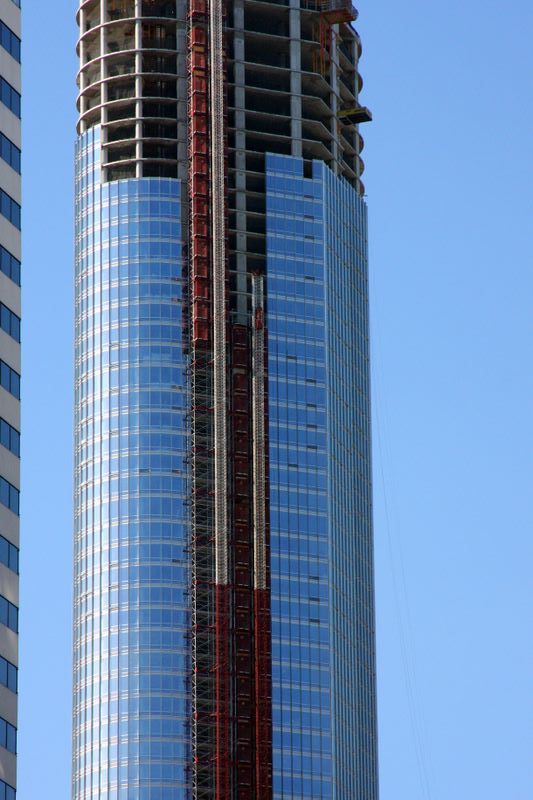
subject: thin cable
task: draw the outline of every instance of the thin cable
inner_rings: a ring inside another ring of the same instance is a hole
[[[384,416],[380,410],[382,395],[379,377],[379,362],[376,358],[376,348],[374,348],[372,361],[373,371],[374,402],[373,407],[375,424],[374,429],[377,433],[380,467],[380,475],[382,486],[388,549],[399,634],[401,656],[412,732],[422,797],[428,800],[432,798],[431,783],[431,761],[423,710],[423,702],[419,691],[414,658],[414,636],[407,589],[407,582],[400,538],[393,539],[389,507],[389,501],[384,466],[385,454],[382,442],[382,429],[385,436]],[[371,340],[380,344],[379,333],[374,329]]]

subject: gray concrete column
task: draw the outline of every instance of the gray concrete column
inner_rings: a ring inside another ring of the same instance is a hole
[[[292,156],[302,157],[302,110],[301,87],[301,21],[300,0],[290,0],[289,23],[290,47],[290,66],[291,72],[290,79],[291,101],[291,122]]]

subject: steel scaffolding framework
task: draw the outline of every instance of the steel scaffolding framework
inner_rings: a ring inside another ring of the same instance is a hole
[[[245,325],[229,315],[227,245],[228,230],[227,199],[228,162],[226,132],[224,9],[220,0],[188,0],[189,123],[190,277],[189,286],[191,331],[190,362],[192,449],[192,511],[191,515],[192,619],[193,789],[196,800],[211,798],[218,800],[266,800],[271,797],[270,618],[267,553],[267,491],[265,431],[265,371],[262,291],[254,289],[254,306]],[[263,285],[258,276],[253,285]]]

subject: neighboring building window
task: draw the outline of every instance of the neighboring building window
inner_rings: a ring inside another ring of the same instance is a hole
[[[0,20],[0,44],[14,59],[20,63],[21,57],[21,40],[4,22]]]
[[[0,535],[0,562],[17,574],[19,573],[19,549],[4,537]],[[0,799],[1,800],[1,794]]]
[[[4,191],[0,189],[0,213],[16,227],[20,230],[21,226],[21,208],[19,204]]]
[[[6,136],[0,132],[0,157],[20,175],[21,170],[21,150]],[[0,800],[2,800],[1,795]]]
[[[16,800],[16,791],[13,787],[1,780],[0,781],[0,800]]]
[[[11,111],[18,117],[20,118],[21,114],[21,96],[4,78],[0,77],[0,101]]]
[[[5,305],[0,302],[0,328],[3,330],[18,342],[20,342],[20,332],[21,322],[20,318]]]
[[[3,624],[16,633],[18,633],[18,608],[4,597],[0,595],[0,623]]]
[[[17,430],[1,417],[0,419],[0,444],[9,450],[18,457],[20,457],[20,432]]]
[[[20,287],[21,282],[21,262],[0,244],[0,271],[4,274]]]
[[[17,729],[0,716],[0,747],[3,747],[12,753],[17,753]]]
[[[3,657],[0,656],[0,684],[6,686],[11,692],[18,693],[18,670],[16,666]],[[0,800],[2,800],[3,797],[0,783]]]
[[[5,362],[0,359],[0,385],[18,399],[20,400],[20,375]]]
[[[11,484],[4,478],[0,476],[0,502],[14,513],[18,515],[19,513],[19,499],[20,495],[19,490]]]

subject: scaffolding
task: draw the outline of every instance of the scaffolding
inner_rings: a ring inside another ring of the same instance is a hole
[[[192,623],[191,628],[192,686],[192,741],[193,755],[192,778],[194,798],[202,800],[214,797],[212,763],[215,734],[213,726],[214,679],[213,674],[214,650],[213,541],[213,429],[212,396],[213,391],[211,318],[212,314],[212,295],[210,281],[210,214],[207,11],[206,0],[190,0],[188,32],[189,114],[189,220],[190,387],[191,391],[191,460],[192,474],[191,523]]]
[[[264,360],[257,350],[258,335],[254,316],[247,322],[230,321],[228,305],[227,229],[227,147],[226,138],[224,24],[223,4],[215,0],[189,0],[189,163],[190,239],[189,243],[190,363],[192,447],[191,546],[192,578],[192,617],[193,795],[196,800],[268,800],[271,796],[270,697],[270,609],[267,576],[266,502]],[[264,430],[256,440],[262,443],[258,452],[251,438],[262,424]],[[252,376],[253,369],[259,369],[261,392]],[[262,576],[258,590],[258,569]]]
[[[251,419],[250,414],[251,400],[250,377],[251,359],[249,326],[233,320],[231,327],[230,349],[231,357],[232,505],[233,525],[233,604],[232,627],[233,656],[232,660],[233,678],[233,731],[235,762],[233,774],[234,786],[234,797],[240,800],[251,800],[256,797],[254,790],[254,759],[255,747],[254,722],[256,711],[254,704],[254,688],[255,682],[253,652],[254,631],[253,618],[252,562],[253,556],[251,517],[253,486],[253,469],[251,457]]]
[[[350,0],[302,0],[302,7],[319,15],[316,38],[320,45],[314,68],[323,75],[326,75],[331,61],[336,34],[333,26],[341,24],[348,24],[357,20],[358,12]]]
[[[223,3],[218,0],[210,0],[208,5],[210,164],[210,223],[212,286],[213,384],[214,470],[215,641],[215,783],[217,800],[230,800],[232,784],[231,777],[233,754],[230,726],[231,722],[230,651],[230,572],[228,488],[229,443],[228,438],[228,363],[227,330],[228,321],[226,235],[227,161],[225,135],[225,59],[223,30],[224,20]]]
[[[253,491],[254,597],[254,636],[256,732],[256,800],[270,800],[272,791],[271,714],[271,642],[270,638],[271,616],[270,598],[268,500],[268,460],[267,423],[268,417],[264,296],[264,280],[262,275],[255,273],[252,277],[252,405]]]

